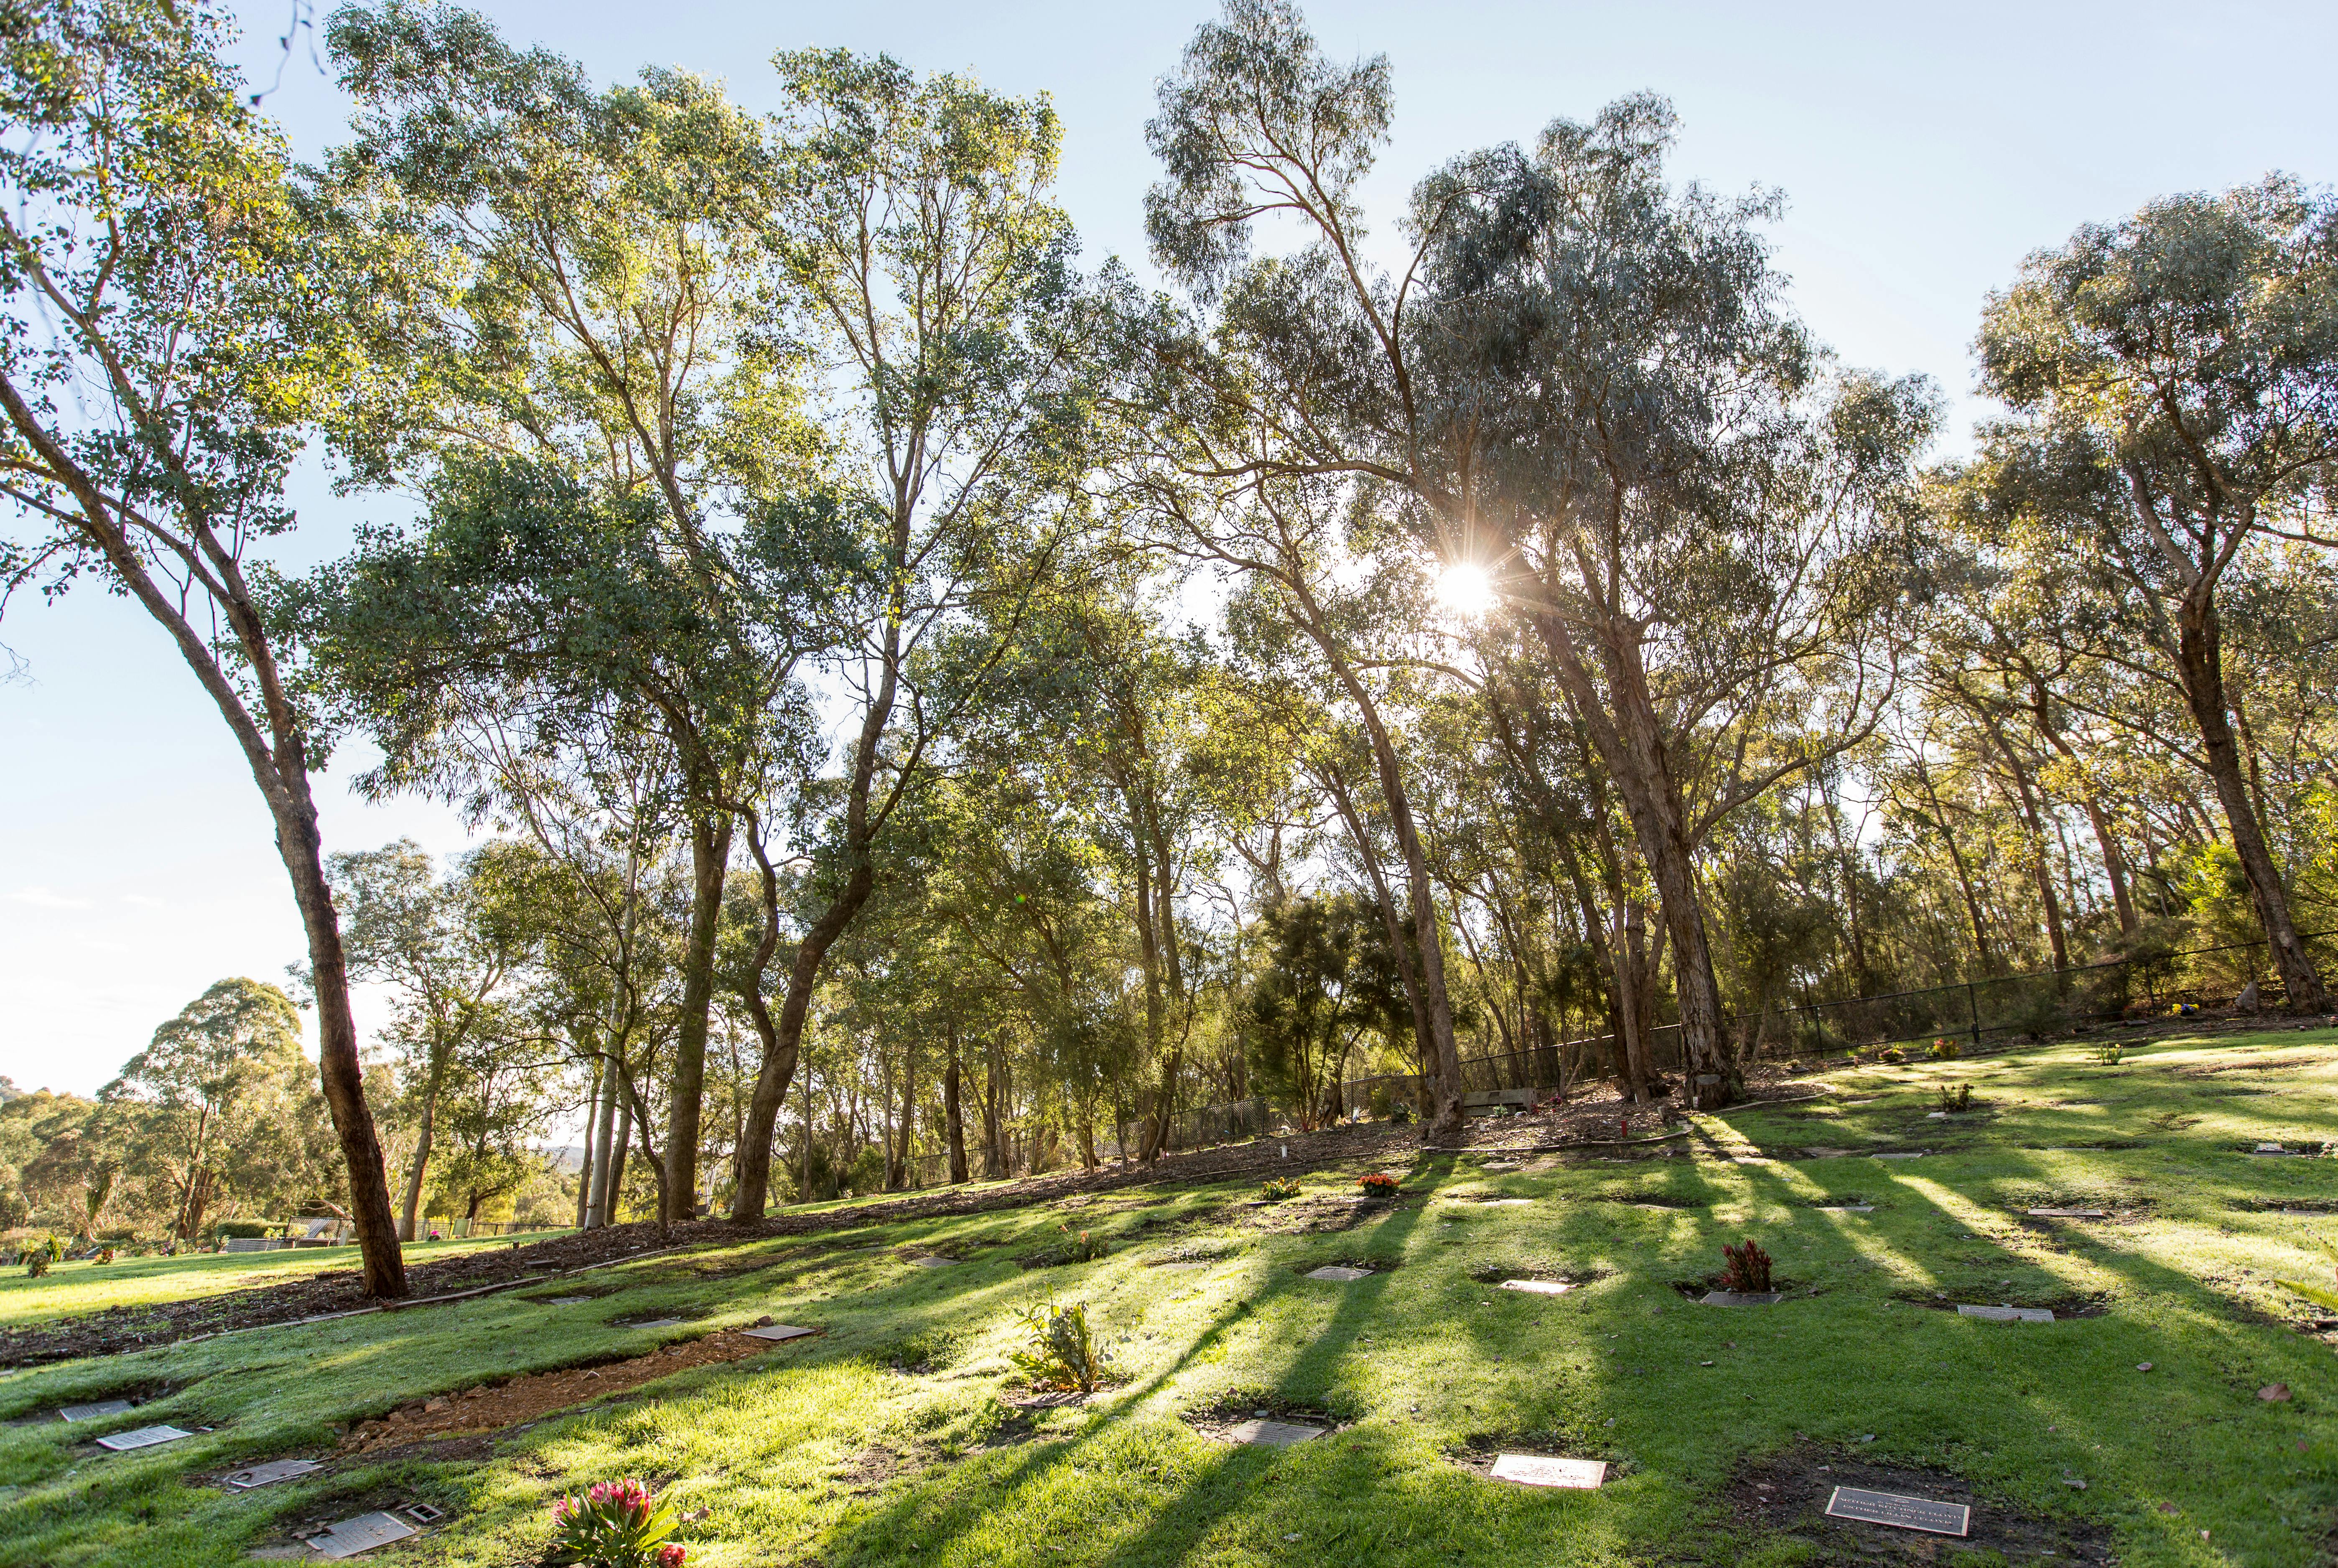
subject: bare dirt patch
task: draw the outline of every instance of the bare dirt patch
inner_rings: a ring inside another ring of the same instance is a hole
[[[783,1348],[738,1331],[722,1331],[634,1357],[520,1377],[498,1385],[486,1385],[402,1406],[379,1418],[358,1423],[341,1441],[339,1451],[344,1454],[374,1453],[449,1437],[500,1431],[693,1368],[749,1358]]]
[[[1233,1429],[1251,1420],[1272,1420],[1291,1425],[1320,1427],[1326,1436],[1342,1429],[1344,1424],[1323,1406],[1293,1401],[1277,1395],[1238,1391],[1223,1396],[1211,1404],[1184,1411],[1180,1419],[1197,1433],[1214,1441],[1232,1442]]]
[[[2058,1563],[2109,1563],[2112,1533],[2093,1522],[2026,1513],[1979,1494],[1962,1477],[1945,1472],[1863,1463],[1834,1451],[1805,1446],[1740,1467],[1724,1492],[1732,1524],[1763,1542],[1792,1540],[1810,1549],[1809,1563],[1833,1565],[1878,1565],[1950,1561],[1964,1551],[1995,1551],[2007,1561],[2027,1563],[2045,1557]],[[1824,1509],[1836,1485],[1916,1496],[1970,1506],[1970,1536],[1960,1539],[1827,1517]]]

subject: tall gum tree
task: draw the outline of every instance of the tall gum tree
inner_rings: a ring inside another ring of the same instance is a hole
[[[1392,485],[1408,497],[1414,535],[1437,556],[1488,568],[1510,612],[1530,618],[1615,788],[1665,913],[1695,1102],[1726,1099],[1734,1080],[1698,889],[1699,848],[1724,814],[1869,733],[1890,686],[1887,620],[1912,510],[1900,495],[1935,416],[1929,387],[1855,377],[1825,379],[1800,328],[1776,307],[1780,284],[1751,228],[1773,204],[1668,191],[1661,173],[1673,119],[1658,100],[1627,99],[1587,126],[1556,121],[1531,152],[1507,147],[1459,159],[1415,189],[1399,273],[1372,267],[1355,194],[1387,137],[1392,106],[1385,59],[1334,67],[1283,0],[1237,0],[1196,34],[1148,132],[1166,174],[1148,197],[1148,230],[1163,267],[1215,309],[1216,348],[1170,331],[1154,356],[1186,389],[1164,398],[1193,472],[1238,485],[1335,475]],[[1288,257],[1250,260],[1251,229],[1270,214],[1307,239]]]
[[[2331,992],[2295,926],[2290,890],[2273,856],[2244,765],[2226,677],[2222,592],[2252,546],[2280,540],[2303,548],[2338,548],[2332,515],[2332,464],[2338,459],[2338,200],[2278,175],[2219,195],[2186,195],[2157,201],[2117,223],[2087,225],[2060,248],[2031,256],[2016,285],[1989,302],[1979,338],[1984,387],[2023,416],[1989,433],[1974,480],[2004,520],[2045,522],[2078,532],[2138,610],[2143,637],[2174,671],[2274,964],[2294,1010],[2325,1011]]]
[[[282,139],[246,103],[239,76],[219,58],[227,26],[213,12],[158,0],[43,0],[10,10],[0,61],[0,102],[11,128],[0,162],[0,485],[22,528],[0,544],[0,584],[54,593],[85,573],[132,600],[163,630],[233,736],[266,805],[302,922],[319,1019],[319,1077],[346,1165],[367,1292],[398,1298],[407,1290],[379,1139],[365,1095],[343,945],[322,858],[310,770],[324,760],[254,585],[254,553],[297,522],[281,492],[307,420],[349,369],[348,336],[329,295],[330,267],[295,198]]]
[[[771,132],[780,172],[775,221],[788,291],[786,324],[810,346],[820,409],[865,525],[860,571],[825,604],[825,666],[843,740],[840,777],[823,780],[823,808],[802,823],[806,874],[781,1004],[766,1039],[738,1154],[733,1220],[760,1218],[768,1198],[772,1142],[824,963],[876,891],[879,842],[902,803],[930,775],[933,748],[1005,647],[1003,637],[944,659],[936,646],[975,602],[1027,594],[1072,511],[1064,505],[1083,466],[1086,366],[1068,221],[1049,198],[1059,153],[1059,123],[1046,102],[1007,98],[958,75],[918,77],[889,58],[810,49],[774,57],[786,102]]]
[[[447,581],[447,591],[517,609],[499,637],[471,649],[473,667],[521,661],[567,660],[573,688],[614,687],[655,715],[677,761],[683,827],[691,848],[693,899],[666,1132],[669,1221],[694,1216],[707,1036],[722,896],[740,813],[767,808],[775,751],[769,710],[793,718],[800,602],[775,607],[743,559],[758,544],[792,546],[787,504],[816,487],[820,445],[800,411],[799,356],[771,327],[782,269],[770,220],[779,171],[759,122],[727,102],[717,85],[680,72],[646,70],[637,83],[597,92],[573,62],[510,46],[476,13],[396,1],[337,12],[328,37],[357,105],[354,142],[330,154],[314,192],[344,244],[350,313],[364,333],[374,370],[335,431],[358,484],[422,480],[442,529],[462,514],[494,549],[472,551],[473,581]],[[536,560],[511,553],[546,538],[577,545],[579,531],[503,527],[497,514],[535,508],[565,489],[587,511],[628,525],[633,561],[650,564],[666,607],[647,617],[625,614],[623,562],[595,577],[595,603],[524,602],[532,586],[578,568],[572,551]],[[686,619],[692,637],[679,647],[622,637],[653,623],[669,637]],[[443,638],[449,670],[466,649]],[[551,637],[522,636],[530,620]]]

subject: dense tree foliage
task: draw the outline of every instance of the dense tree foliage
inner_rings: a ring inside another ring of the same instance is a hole
[[[1390,64],[1331,60],[1284,0],[1231,0],[1161,80],[1145,215],[1159,290],[1115,261],[1086,268],[1053,191],[1061,131],[1048,104],[839,50],[781,53],[769,116],[676,71],[610,86],[456,8],[397,0],[341,10],[329,36],[356,112],[349,142],[297,171],[219,60],[216,22],[140,0],[37,0],[6,59],[12,111],[46,137],[0,154],[16,203],[2,258],[11,588],[100,573],[163,622],[251,757],[302,905],[338,1161],[321,1142],[292,1004],[267,986],[226,981],[163,1028],[97,1102],[23,1095],[0,1107],[0,1221],[201,1232],[217,1215],[348,1210],[369,1241],[512,1212],[590,1226],[1159,1155],[1194,1142],[1402,1111],[1449,1134],[1486,1087],[1557,1093],[1605,1075],[1630,1100],[1725,1103],[1754,1060],[1931,1028],[1927,995],[2027,1033],[2183,999],[2326,1008],[2338,938],[2337,201],[2290,178],[2163,201],[2038,252],[1979,312],[1982,387],[2000,406],[1965,456],[1943,458],[1932,383],[1840,364],[1799,318],[1765,235],[1780,200],[1681,181],[1671,106],[1649,94],[1551,121],[1531,144],[1454,150],[1380,212],[1368,197],[1398,113]],[[306,779],[329,739],[378,747],[361,788],[456,803],[480,842],[442,867],[408,844],[322,855]],[[303,442],[355,493],[402,488],[419,513],[298,582],[246,573],[246,550],[292,524],[280,486]],[[361,1094],[347,980],[388,1002]]]

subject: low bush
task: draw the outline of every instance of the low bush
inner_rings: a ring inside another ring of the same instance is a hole
[[[1400,1186],[1398,1178],[1386,1172],[1375,1171],[1360,1178],[1359,1187],[1366,1197],[1381,1200],[1392,1200],[1400,1193]]]
[[[1012,1353],[1011,1361],[1034,1387],[1091,1393],[1099,1386],[1106,1357],[1096,1348],[1083,1304],[1056,1305],[1052,1298],[1022,1310],[1018,1318],[1029,1337],[1026,1348]]]
[[[680,1524],[673,1504],[657,1501],[643,1482],[632,1479],[597,1484],[583,1494],[564,1496],[553,1504],[552,1514],[555,1533],[553,1553],[544,1560],[546,1564],[594,1568],[679,1568],[686,1562],[686,1548],[669,1540]]]
[[[1724,1243],[1723,1249],[1724,1259],[1721,1288],[1729,1292],[1744,1294],[1763,1294],[1771,1291],[1772,1259],[1755,1241],[1746,1239],[1734,1245]]]
[[[221,1239],[257,1239],[266,1237],[278,1229],[275,1224],[265,1220],[221,1220],[214,1228],[216,1235]]]
[[[1932,1042],[1929,1054],[1931,1060],[1953,1060],[1961,1056],[1961,1048],[1958,1041],[1950,1037],[1938,1037]]]
[[[1283,1201],[1297,1197],[1301,1191],[1301,1183],[1295,1179],[1270,1179],[1263,1182],[1261,1191],[1262,1200],[1271,1202]]]
[[[2123,1044],[2117,1043],[2109,1043],[2095,1047],[2092,1054],[2097,1062],[2106,1065],[2117,1065],[2123,1060],[2125,1048]]]
[[[1952,1090],[1945,1085],[1938,1090],[1940,1111],[1950,1112],[1961,1112],[1970,1110],[1974,1102],[1971,1084],[1959,1084]]]

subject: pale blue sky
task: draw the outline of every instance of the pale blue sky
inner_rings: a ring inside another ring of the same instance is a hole
[[[1586,116],[1620,93],[1648,87],[1672,97],[1685,122],[1676,173],[1731,191],[1758,182],[1784,191],[1790,211],[1773,232],[1801,312],[1850,364],[1932,374],[1970,417],[1969,345],[1984,292],[2009,280],[2024,253],[2166,191],[2227,186],[2280,167],[2317,183],[2338,180],[2338,128],[2326,74],[2338,51],[2338,8],[2323,5],[1601,5],[1316,4],[1309,17],[1334,54],[1388,54],[1399,94],[1396,135],[1373,191],[1385,213],[1419,174],[1458,151],[1530,135],[1554,115]],[[0,701],[0,1070],[24,1086],[93,1091],[177,1008],[222,975],[278,978],[303,947],[263,808],[218,719],[156,631],[127,603],[84,589],[56,609],[21,603],[0,632],[30,670]],[[530,4],[482,5],[510,36],[569,53],[605,81],[654,61],[719,75],[750,105],[771,101],[770,53],[812,43],[887,52],[919,69],[965,69],[997,89],[1052,94],[1067,129],[1062,193],[1095,261],[1112,252],[1142,261],[1141,196],[1153,172],[1141,139],[1154,85],[1212,5],[1060,5]],[[409,832],[437,851],[460,846],[459,824],[428,806],[365,807],[335,777],[319,781],[328,848],[365,848]],[[270,103],[305,153],[337,135],[344,105],[299,53]],[[335,498],[309,484],[293,565],[336,554],[355,520],[392,507]],[[288,3],[239,5],[250,30],[241,56],[266,82]]]

